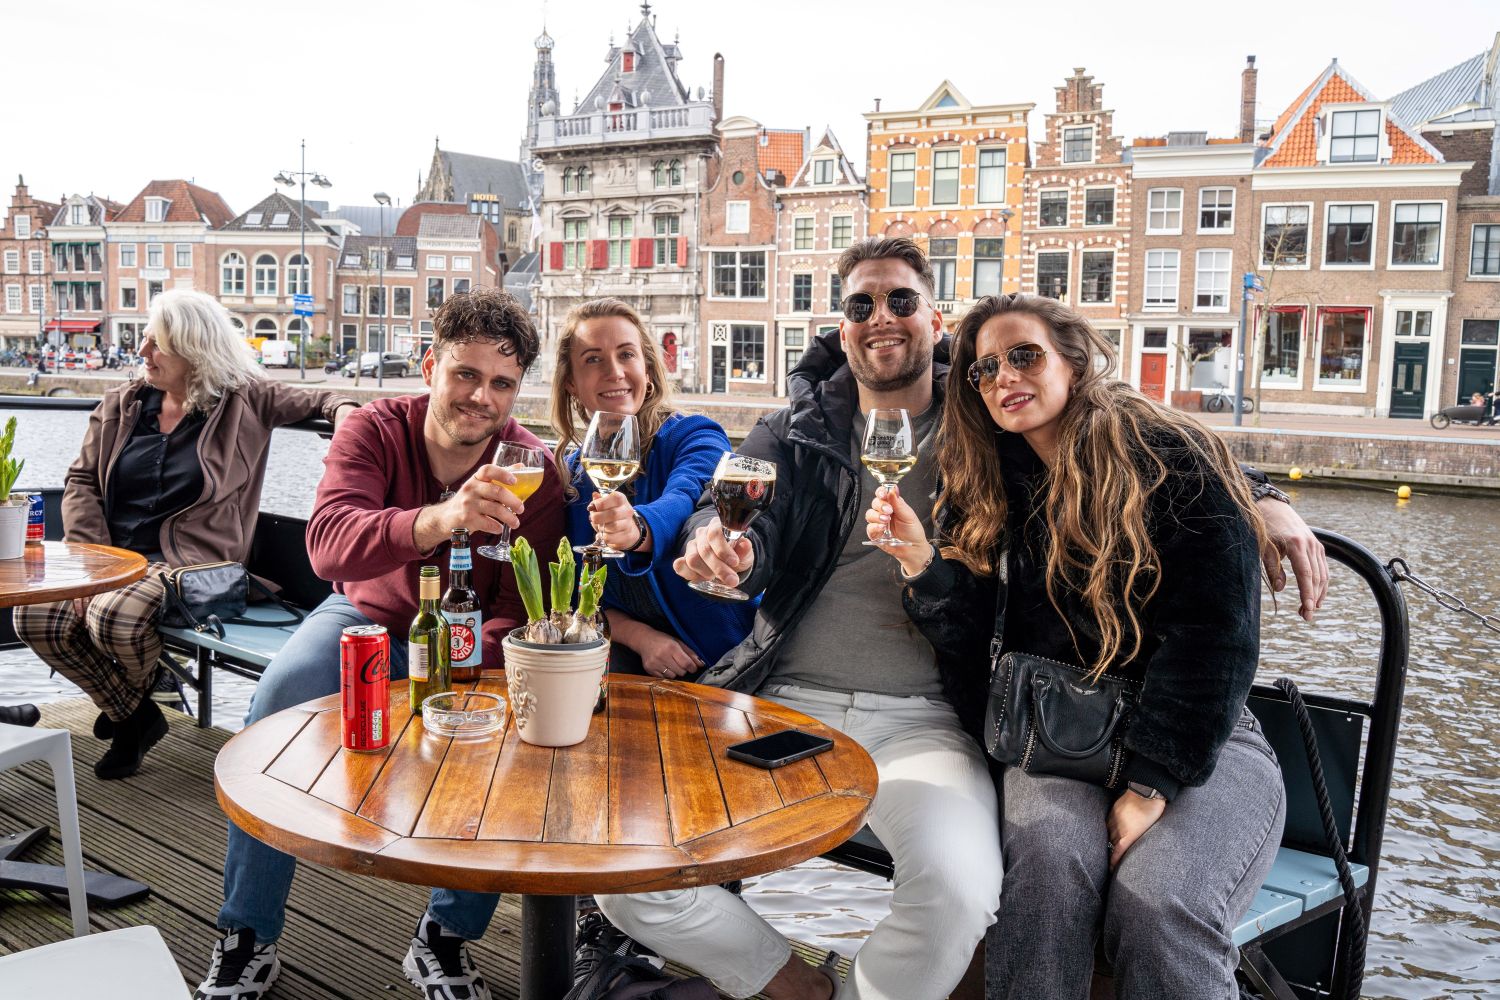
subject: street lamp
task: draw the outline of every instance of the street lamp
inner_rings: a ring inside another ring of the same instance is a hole
[[[390,197],[385,192],[375,192],[374,197],[380,207],[380,231],[381,243],[379,259],[379,280],[381,292],[382,317],[382,333],[380,350],[377,354],[376,369],[378,388],[383,388],[383,360],[389,336],[391,310],[384,281],[384,266],[386,258],[386,247],[384,243],[385,210],[391,203]]]
[[[301,239],[300,256],[302,263],[296,287],[292,290],[295,314],[297,294],[310,295],[311,283],[311,270],[307,255],[306,243],[305,190],[307,182],[323,188],[332,187],[331,182],[321,174],[307,171],[305,163],[305,138],[300,142],[301,152],[301,170],[293,172],[282,170],[272,179],[277,183],[288,187],[300,183],[299,204],[299,227]],[[298,347],[300,378],[306,380],[305,362],[308,336],[312,316],[298,316],[301,322]]]

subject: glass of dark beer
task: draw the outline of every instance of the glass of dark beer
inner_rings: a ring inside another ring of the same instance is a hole
[[[726,451],[720,460],[710,485],[724,536],[732,544],[744,535],[755,518],[768,509],[774,500],[777,470],[773,464]],[[751,596],[738,589],[711,580],[690,582],[692,588],[706,594],[730,600],[747,600]]]

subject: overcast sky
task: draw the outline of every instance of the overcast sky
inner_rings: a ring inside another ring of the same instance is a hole
[[[298,168],[298,139],[308,141],[308,167],[329,176],[335,187],[308,195],[340,204],[371,204],[378,189],[407,205],[429,163],[435,135],[450,150],[515,159],[538,34],[546,19],[565,109],[602,73],[611,32],[618,42],[641,15],[639,4],[618,0],[549,0],[446,0],[263,0],[242,4],[195,0],[86,0],[29,4],[0,0],[5,90],[0,100],[0,195],[7,197],[18,172],[42,198],[89,191],[125,201],[152,179],[183,177],[220,192],[238,213],[271,192],[276,171]],[[880,97],[886,110],[914,107],[946,77],[974,104],[1033,102],[1032,136],[1054,105],[1053,89],[1079,65],[1101,82],[1119,134],[1128,138],[1188,129],[1232,136],[1237,126],[1240,74],[1247,53],[1259,57],[1259,119],[1273,119],[1334,57],[1377,98],[1387,98],[1489,47],[1500,24],[1497,0],[1368,0],[1357,7],[1314,0],[1262,0],[1256,3],[946,0],[931,2],[784,0],[665,0],[652,6],[664,42],[680,34],[680,75],[693,92],[710,84],[714,52],[726,56],[726,115],[745,114],[771,127],[832,126],[851,157],[863,167],[865,113]]]

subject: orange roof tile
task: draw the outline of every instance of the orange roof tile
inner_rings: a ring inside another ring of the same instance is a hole
[[[758,168],[763,175],[769,176],[771,171],[778,171],[787,182],[795,177],[805,157],[805,134],[802,130],[764,129],[760,132],[761,140],[757,150]]]
[[[198,222],[206,219],[210,227],[218,228],[233,220],[234,214],[218,194],[183,180],[151,181],[124,209],[115,215],[112,221],[123,222],[146,222],[145,205],[147,197],[165,198],[169,201],[165,222]]]
[[[1278,147],[1261,165],[1268,168],[1317,166],[1318,162],[1318,143],[1317,120],[1323,104],[1362,103],[1370,100],[1369,95],[1361,91],[1334,67],[1326,76],[1326,80],[1301,113],[1297,113],[1318,82],[1307,88],[1277,120],[1272,133],[1272,141]],[[1439,159],[1387,115],[1386,128],[1392,150],[1391,163],[1401,164],[1438,163]]]

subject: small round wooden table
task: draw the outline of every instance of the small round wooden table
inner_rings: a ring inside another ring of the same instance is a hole
[[[37,545],[27,545],[21,558],[0,560],[0,608],[47,603],[95,595],[120,588],[144,578],[147,564],[146,557],[131,551],[104,545],[55,541],[47,541]]]
[[[758,698],[694,684],[610,674],[606,712],[595,715],[588,737],[579,745],[556,749],[532,746],[517,737],[512,720],[496,738],[468,743],[428,735],[408,709],[406,683],[391,684],[391,746],[373,754],[342,750],[339,695],[330,696],[277,713],[245,729],[226,744],[215,762],[218,801],[238,828],[275,848],[315,863],[396,881],[464,890],[523,893],[521,1000],[557,1000],[571,987],[575,894],[642,892],[717,883],[785,868],[837,846],[860,829],[877,786],[876,768],[868,754],[850,738],[786,707]],[[726,757],[728,745],[791,727],[833,738],[833,749],[770,772]],[[505,694],[503,673],[479,681],[476,690]]]

